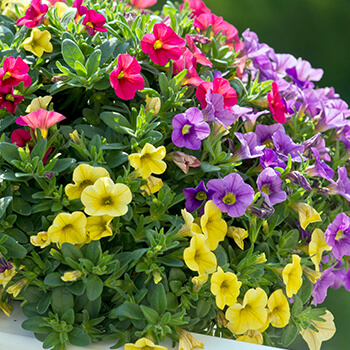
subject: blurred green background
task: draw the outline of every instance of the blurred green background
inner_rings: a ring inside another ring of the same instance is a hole
[[[322,80],[318,83],[319,87],[333,86],[342,99],[350,104],[350,59],[350,0],[244,0],[204,0],[205,4],[217,15],[222,17],[237,28],[241,34],[247,27],[257,33],[261,42],[266,43],[275,49],[275,53],[289,53],[309,61],[314,68],[321,68],[325,71]],[[337,331],[334,337],[329,341],[323,343],[322,350],[343,350],[350,349],[350,294],[343,287],[339,290],[329,290],[327,300],[324,304],[334,315]],[[299,350],[308,349],[302,338],[297,340],[292,349]],[[164,4],[165,0],[158,0],[158,6]]]

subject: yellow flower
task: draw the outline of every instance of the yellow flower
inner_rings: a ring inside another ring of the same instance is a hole
[[[176,328],[178,334],[179,340],[179,345],[178,350],[191,350],[193,349],[198,350],[198,348],[204,348],[204,344],[200,341],[193,337],[190,332],[180,328]]]
[[[206,274],[201,274],[192,278],[193,288],[193,289],[195,292],[199,292],[201,288],[208,280],[208,274],[204,273]]]
[[[249,330],[258,330],[264,326],[266,322],[268,315],[266,307],[267,301],[267,296],[264,290],[260,288],[255,289],[251,288],[246,293],[243,300],[243,304],[237,303],[229,307],[226,313],[226,318],[229,322],[228,321],[227,327],[232,333],[237,334],[243,334]]]
[[[4,291],[4,289],[2,288],[0,288],[0,309],[4,312],[7,317],[10,317],[10,315],[13,309],[13,306],[9,304],[5,301],[6,302],[1,302],[2,295]]]
[[[17,273],[16,268],[14,265],[10,270],[6,270],[2,273],[0,273],[0,286],[4,287],[5,288],[6,286],[11,280],[16,273]]]
[[[141,186],[140,189],[141,190],[145,191],[148,195],[153,194],[157,192],[163,187],[163,183],[161,179],[153,176],[151,176],[146,179],[147,183],[147,184]],[[144,196],[144,193],[143,194]]]
[[[81,195],[81,201],[85,207],[84,211],[89,215],[99,216],[106,215],[117,217],[126,214],[128,210],[128,205],[132,199],[132,193],[127,185],[119,183],[115,184],[109,177],[101,177],[94,184],[85,188]]]
[[[166,347],[162,346],[156,345],[150,340],[146,338],[142,338],[138,340],[137,340],[135,344],[129,343],[125,344],[124,346],[124,350],[168,350]]]
[[[66,185],[65,190],[66,195],[67,195],[69,200],[77,199],[81,197],[82,191],[88,186],[92,185],[100,178],[105,177],[109,177],[109,173],[105,168],[101,167],[93,167],[87,164],[81,164],[77,166],[73,172],[73,180],[74,184],[70,184]]]
[[[45,30],[42,32],[37,28],[33,28],[30,37],[24,40],[22,44],[23,48],[26,50],[31,52],[38,57],[42,56],[44,52],[51,52],[53,51],[53,47],[50,41],[51,37],[51,35],[49,31]]]
[[[17,297],[21,290],[29,283],[30,279],[28,278],[22,278],[22,279],[18,281],[6,289],[6,292],[13,295],[13,297]]]
[[[331,339],[335,333],[336,329],[333,321],[334,317],[327,309],[326,314],[319,317],[325,320],[325,322],[319,321],[313,321],[314,325],[318,332],[315,331],[309,328],[300,332],[301,335],[308,345],[310,350],[320,350],[322,342]]]
[[[154,112],[153,116],[154,115],[155,116],[159,113],[161,105],[161,101],[159,97],[154,97],[150,98],[147,94],[146,96],[146,100],[145,113],[148,114],[152,109]]]
[[[162,280],[162,276],[160,272],[157,270],[153,270],[152,273],[154,283],[157,284]]]
[[[40,232],[36,235],[30,236],[30,241],[32,245],[37,246],[38,246],[43,249],[44,248],[51,244],[51,242],[47,233],[48,232],[42,231],[44,232]]]
[[[315,284],[318,278],[320,278],[322,274],[318,271],[316,271],[304,265],[303,264],[302,268],[304,275],[309,279],[311,283]]]
[[[61,276],[61,280],[65,282],[73,282],[75,281],[82,276],[82,272],[78,270],[73,270],[75,271],[71,271],[65,272],[63,276]]]
[[[81,140],[80,138],[77,130],[75,130],[71,133],[69,133],[69,136],[70,138],[73,142],[74,143],[80,146],[81,144]],[[106,175],[107,177],[110,175]]]
[[[128,158],[132,167],[139,171],[143,179],[147,179],[152,174],[161,174],[165,172],[167,165],[162,159],[166,156],[166,150],[164,146],[156,148],[151,144],[147,143],[146,144],[141,151],[142,152],[130,154]]]
[[[11,19],[16,20],[19,18],[16,11],[16,6],[21,18],[25,13],[27,9],[30,5],[30,1],[28,0],[6,0],[0,2],[1,4],[1,14],[11,18]]]
[[[288,297],[289,298],[290,298],[295,294],[297,293],[300,288],[302,284],[302,268],[300,264],[301,259],[298,255],[294,254],[292,256],[292,263],[286,265],[282,271],[282,275],[283,281],[286,286],[286,293]]]
[[[187,236],[191,237],[196,234],[201,234],[202,232],[199,225],[195,223],[192,214],[188,213],[186,209],[182,209],[181,212],[183,218],[185,222],[185,224],[184,224],[176,235],[176,236],[180,237],[184,237]]]
[[[69,8],[65,3],[61,2],[57,2],[56,1],[55,6],[57,10],[58,17],[61,19],[62,18],[64,14]]]
[[[223,218],[222,220],[222,213],[218,207],[214,203],[211,199],[205,205],[204,210],[204,214],[200,220],[201,228],[208,242],[210,250],[215,250],[217,247],[220,241],[223,241],[227,232],[227,224]]]
[[[332,249],[326,242],[324,232],[316,227],[311,236],[311,240],[309,244],[309,254],[311,257],[311,261],[314,263],[316,271],[319,271],[319,265],[321,261],[323,251],[328,251]]]
[[[309,223],[318,222],[322,221],[322,220],[319,214],[314,208],[307,204],[302,202],[298,202],[300,203],[293,203],[292,208],[297,212],[299,216],[299,220],[301,227],[305,230]]]
[[[86,242],[88,238],[86,233],[86,229],[87,219],[84,213],[76,211],[71,214],[69,213],[61,213],[57,215],[52,224],[48,229],[47,233],[51,242],[56,243],[60,246],[64,243],[78,244],[82,244]]]
[[[52,99],[52,96],[46,95],[48,96],[41,97],[41,96],[32,100],[30,104],[25,111],[26,113],[30,113],[31,112],[36,111],[39,109],[43,109],[47,110],[47,108],[50,103]]]
[[[239,295],[242,282],[238,281],[237,277],[234,273],[230,272],[224,272],[219,265],[217,272],[214,273],[211,278],[211,287],[210,289],[212,294],[216,296],[216,304],[219,309],[223,309],[225,305],[231,306],[235,304]]]
[[[94,241],[95,240],[99,240],[104,237],[110,236],[114,235],[111,229],[110,224],[113,218],[113,217],[108,215],[104,215],[102,216],[96,216],[88,217],[87,220],[86,230],[90,240]]]
[[[262,345],[263,343],[263,338],[261,332],[257,330],[248,330],[247,332],[240,336],[238,336],[236,340],[250,343]]]
[[[201,234],[197,234],[192,237],[190,242],[190,246],[184,250],[183,257],[185,262],[189,269],[193,271],[197,271],[201,275],[207,273],[207,274],[212,273],[216,270],[217,260],[215,254],[211,252],[207,242],[205,236]]]
[[[248,237],[248,231],[242,228],[230,226],[228,229],[227,236],[233,238],[238,247],[243,250],[244,248],[244,244],[243,240]]]
[[[282,290],[278,289],[269,296],[268,303],[268,308],[270,312],[269,316],[270,320],[272,326],[278,328],[282,328],[286,326],[289,322],[290,316],[290,308],[289,303]]]

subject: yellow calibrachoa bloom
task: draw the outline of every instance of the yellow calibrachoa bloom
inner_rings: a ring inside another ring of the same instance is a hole
[[[48,232],[43,231],[41,232],[40,232],[36,235],[30,236],[30,241],[32,245],[37,246],[38,246],[43,249],[44,248],[48,246],[51,242],[47,233]]]
[[[25,13],[27,9],[30,5],[30,1],[28,0],[3,0],[5,1],[1,1],[1,14],[8,17],[13,18],[11,19],[16,20],[19,18],[17,14],[17,12],[20,14],[20,17],[25,14]],[[16,6],[17,7],[17,11],[16,10]]]
[[[301,335],[308,345],[310,350],[320,350],[322,342],[328,340],[332,338],[336,331],[335,325],[333,321],[334,317],[327,309],[326,314],[319,317],[325,320],[325,322],[319,321],[313,321],[314,325],[318,332],[315,331],[309,328],[300,332]]]
[[[18,281],[6,289],[6,292],[13,295],[13,297],[17,297],[21,290],[29,283],[30,279],[28,278],[22,278],[22,279]]]
[[[216,296],[216,305],[222,310],[226,305],[230,306],[235,304],[239,295],[242,282],[238,281],[237,277],[234,273],[230,272],[224,272],[219,265],[217,272],[214,273],[211,278],[211,287],[210,289],[212,294]]]
[[[209,200],[205,205],[204,209],[204,213],[200,220],[201,228],[208,242],[210,250],[215,250],[217,247],[220,241],[223,241],[227,232],[227,225],[226,221],[222,217],[222,213],[220,209],[216,206],[212,200]]]
[[[183,218],[185,222],[185,224],[184,224],[176,235],[176,236],[180,237],[184,237],[187,236],[191,237],[196,234],[201,234],[202,232],[200,226],[194,222],[194,219],[192,215],[186,209],[182,209],[181,212]]]
[[[52,224],[48,229],[47,233],[51,242],[56,243],[60,246],[64,243],[79,244],[85,243],[88,239],[86,232],[87,219],[84,213],[79,211],[76,211],[72,213],[61,213],[57,215]]]
[[[237,303],[229,307],[225,315],[228,321],[227,328],[233,333],[238,335],[243,334],[249,330],[258,330],[263,327],[266,323],[267,318],[268,314],[266,307],[267,301],[267,296],[264,290],[260,288],[255,289],[251,288],[246,293],[243,300],[243,304]]]
[[[70,184],[66,185],[65,190],[66,195],[67,195],[69,200],[79,199],[83,190],[88,186],[92,185],[100,178],[105,177],[109,177],[109,173],[105,168],[101,167],[94,167],[87,164],[80,164],[74,169],[72,177],[74,184]]]
[[[296,203],[292,204],[292,208],[297,212],[299,216],[299,220],[301,227],[305,230],[308,225],[309,224],[315,222],[321,222],[322,220],[319,214],[314,208],[307,204],[302,202],[298,202],[300,203]]]
[[[57,10],[58,17],[61,19],[62,18],[64,14],[69,8],[65,3],[61,2],[57,2],[56,1],[55,6]]]
[[[311,240],[309,244],[309,254],[311,257],[311,261],[314,263],[316,271],[319,271],[319,265],[321,261],[322,257],[322,253],[325,251],[328,251],[332,249],[326,242],[324,232],[316,227],[311,236]]]
[[[37,28],[33,28],[30,37],[24,40],[22,44],[23,48],[26,50],[31,52],[38,57],[40,57],[43,55],[44,51],[49,53],[53,51],[53,47],[50,41],[51,39],[51,35],[49,31],[45,30],[42,32]]]
[[[89,237],[89,240],[93,241],[95,240],[99,240],[104,237],[110,236],[114,235],[113,234],[111,227],[109,226],[113,218],[113,217],[108,215],[104,215],[102,216],[96,216],[88,217],[87,220],[86,230]]]
[[[244,250],[244,244],[243,240],[248,237],[248,231],[242,228],[231,226],[228,228],[227,235],[232,238],[233,238],[238,247],[242,250]]]
[[[65,282],[73,282],[75,281],[82,276],[82,272],[78,270],[73,270],[75,271],[69,271],[65,272],[63,276],[61,276],[61,280]]]
[[[261,332],[257,330],[248,330],[247,332],[240,336],[238,336],[236,340],[260,345],[263,345],[263,338]]]
[[[140,190],[144,190],[148,195],[153,194],[157,192],[163,187],[163,183],[161,179],[153,176],[150,176],[150,177],[146,179],[147,183],[147,184],[141,186],[140,189]]]
[[[167,165],[162,159],[166,156],[166,150],[164,146],[162,146],[155,148],[152,144],[146,143],[142,150],[138,153],[134,153],[129,155],[130,165],[134,168],[139,171],[143,179],[149,178],[151,174],[161,174],[165,172]]]
[[[302,284],[302,268],[300,264],[301,259],[298,255],[294,254],[292,256],[292,263],[286,265],[282,271],[282,275],[283,281],[286,286],[286,293],[288,297],[289,298],[290,298],[295,294],[297,293],[300,288]]]
[[[270,322],[272,326],[278,328],[282,328],[286,326],[289,322],[290,316],[290,308],[289,303],[282,290],[283,289],[278,289],[271,294],[268,300],[268,308],[270,312],[269,316],[270,318]]]
[[[150,340],[146,338],[142,338],[138,340],[137,340],[135,344],[129,343],[125,344],[124,346],[124,350],[168,350],[166,347],[158,345],[156,345]]]
[[[180,328],[176,328],[178,335],[179,339],[179,343],[178,350],[197,350],[200,348],[204,348],[204,344],[191,335],[191,333],[185,330]]]
[[[108,215],[114,217],[122,216],[128,212],[128,205],[132,199],[132,193],[127,185],[119,183],[115,184],[109,177],[102,177],[95,182],[94,185],[89,186],[84,189],[81,195],[81,201],[85,207],[84,211],[89,215],[96,216]]]
[[[48,95],[43,97],[40,96],[36,98],[31,101],[30,105],[27,107],[25,112],[28,113],[39,110],[39,109],[43,109],[47,110],[47,108],[50,103],[53,97]]]
[[[13,306],[6,302],[1,302],[1,300],[4,290],[4,288],[0,288],[0,309],[4,312],[7,317],[10,317],[11,313],[13,309]]]
[[[203,274],[196,276],[192,278],[193,288],[193,289],[195,292],[199,292],[201,288],[208,280],[208,274],[204,273],[206,274]]]
[[[213,273],[216,269],[217,264],[217,260],[215,254],[211,252],[205,236],[201,234],[197,234],[192,237],[190,242],[190,246],[184,250],[183,257],[185,262],[189,269],[193,271],[198,271],[199,275]]]
[[[14,265],[10,270],[6,270],[2,273],[0,273],[0,286],[4,287],[5,288],[8,283],[9,282],[10,282],[13,276],[18,272],[16,272],[16,268]]]

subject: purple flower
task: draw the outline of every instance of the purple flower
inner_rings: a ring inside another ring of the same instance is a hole
[[[224,99],[223,95],[210,92],[212,91],[209,88],[205,98],[207,105],[202,111],[204,118],[205,122],[218,122],[226,128],[235,122],[237,118],[233,113],[228,110],[224,108]]]
[[[262,115],[264,114],[271,113],[267,110],[258,112],[250,113],[244,112],[246,113],[240,113],[244,110],[251,110],[251,108],[240,107],[236,105],[232,107],[232,109],[233,113],[237,115],[237,120],[240,116],[244,122],[244,126],[246,131],[248,132],[253,130],[256,123],[257,118]],[[237,110],[239,107],[239,113]]]
[[[287,174],[286,174],[285,178],[289,179],[292,182],[297,184],[304,189],[308,191],[311,191],[312,189],[310,185],[306,179],[303,175],[296,171],[293,171]]]
[[[310,243],[311,239],[311,237],[312,233],[303,229],[301,226],[299,221],[294,224],[297,226],[297,227],[300,233],[302,241],[303,240],[305,240],[305,243]]]
[[[317,305],[322,303],[325,299],[327,295],[327,291],[330,286],[332,286],[335,280],[335,276],[333,273],[333,268],[330,268],[324,271],[323,270],[321,277],[317,279],[315,284],[314,284],[312,293],[313,299],[312,304],[316,306]]]
[[[317,133],[309,139],[303,142],[304,150],[304,154],[308,157],[310,157],[312,147],[317,148],[317,149],[319,153],[319,158],[323,160],[330,161],[331,161],[331,158],[328,153],[329,153],[330,149],[325,146],[325,141],[323,137],[322,138],[321,133]]]
[[[243,179],[240,175],[235,173],[231,173],[222,179],[214,179],[210,180],[207,184],[208,188],[214,190],[215,192],[212,198],[215,205],[223,212],[227,212],[229,216],[234,217],[238,217],[242,216],[245,212],[247,207],[251,204],[254,198],[254,191],[252,187],[244,183]]]
[[[275,172],[272,168],[265,168],[259,175],[257,179],[257,185],[260,192],[263,197],[268,205],[272,206],[278,203],[286,201],[287,195],[282,189],[283,182],[280,178]]]
[[[197,108],[193,107],[188,109],[185,113],[178,114],[174,116],[172,123],[174,129],[172,133],[172,140],[175,145],[179,147],[185,147],[189,149],[196,150],[200,148],[202,140],[209,136],[210,132],[210,128],[208,124],[204,122],[202,112]]]
[[[258,56],[253,59],[253,66],[260,72],[259,79],[260,81],[273,80],[275,80],[274,81],[278,79],[271,61],[266,55],[260,55],[262,56]]]
[[[201,181],[196,188],[189,188],[183,189],[183,191],[185,198],[185,207],[187,211],[192,212],[198,209],[202,204],[208,200],[211,200],[213,195],[216,192],[211,189],[207,190],[204,184],[204,181]],[[204,211],[204,206],[203,206],[200,212],[203,213]]]
[[[287,168],[286,167],[286,163],[279,159],[277,155],[272,149],[267,148],[263,150],[263,154],[264,153],[260,158],[260,163],[263,168],[272,168],[279,167],[283,169]]]
[[[297,61],[295,57],[293,55],[287,54],[274,54],[272,55],[271,56],[271,60],[272,59],[275,72],[280,76],[283,77],[286,75],[286,69],[290,68],[296,65]]]
[[[11,270],[13,268],[12,264],[7,261],[2,255],[0,252],[0,273],[2,273],[6,271],[7,270]]]
[[[261,124],[257,125],[256,128],[255,132],[257,136],[257,140],[259,144],[261,144],[265,145],[269,148],[273,148],[273,145],[272,136],[275,132],[280,131],[284,133],[285,133],[285,130],[282,124],[277,123],[275,124],[269,125],[265,125]]]
[[[336,182],[330,179],[331,183],[326,188],[330,190],[331,191],[327,194],[333,195],[338,194],[342,196],[348,201],[350,202],[350,181],[347,175],[347,169],[344,167],[338,167],[338,179]]]
[[[330,167],[324,162],[320,160],[319,152],[316,148],[312,147],[311,149],[314,155],[315,159],[315,163],[311,166],[310,166],[305,170],[308,172],[308,176],[315,177],[321,177],[326,179],[330,182],[332,178],[334,173],[333,169]]]
[[[347,120],[345,118],[343,113],[337,109],[333,108],[329,108],[324,106],[323,107],[320,113],[316,116],[315,115],[315,120],[317,120],[317,123],[315,128],[315,132],[323,132],[327,130],[336,128],[340,128],[346,125],[347,124]]]
[[[344,255],[350,255],[350,218],[344,213],[340,213],[328,227],[325,232],[325,236],[326,242],[332,249],[333,256],[339,261]]]
[[[271,52],[274,52],[274,50],[266,44],[262,43],[264,44],[259,43],[258,35],[254,32],[250,31],[250,29],[246,29],[242,34],[242,36],[244,40],[244,46],[242,50],[241,49],[242,55],[246,55],[250,59],[261,55],[265,55]]]
[[[258,157],[260,157],[264,154],[263,151],[264,147],[265,149],[265,145],[259,145],[257,141],[257,135],[253,132],[249,132],[245,134],[240,133],[238,132],[234,132],[235,136],[237,137],[241,144],[241,146],[234,154],[231,158],[232,162],[237,162],[243,159],[250,159]]]
[[[303,157],[298,154],[303,154],[304,150],[304,146],[303,145],[299,145],[293,142],[293,140],[287,135],[283,132],[279,131],[276,131],[272,136],[273,143],[275,147],[277,155],[283,160],[288,160],[288,156],[290,153],[292,160],[292,161],[301,162],[301,157]]]

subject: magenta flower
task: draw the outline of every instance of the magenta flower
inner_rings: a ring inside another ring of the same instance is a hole
[[[344,167],[338,167],[338,179],[336,182],[330,179],[331,183],[326,188],[330,190],[327,194],[332,195],[338,194],[342,196],[348,201],[350,202],[350,181],[347,174],[347,169]]]
[[[209,88],[213,94],[221,94],[224,98],[224,108],[228,109],[236,104],[237,104],[237,94],[234,88],[232,88],[228,80],[218,77],[213,80],[213,82],[206,81],[199,85],[196,91],[196,96],[198,100],[199,100],[201,104],[201,108],[204,109],[207,105],[206,96]]]
[[[163,23],[159,23],[154,25],[153,32],[145,35],[141,40],[141,48],[143,52],[149,55],[151,60],[156,64],[160,65],[164,65],[168,63],[169,59],[178,60],[181,56],[183,50],[185,46],[185,40],[177,35],[172,28],[168,26]]]
[[[269,106],[269,108],[272,114],[274,120],[282,124],[286,122],[286,118],[287,110],[285,105],[282,100],[282,99],[278,90],[278,86],[274,81],[272,84],[272,91],[268,93],[267,98]]]
[[[206,7],[205,3],[201,0],[183,0],[184,2],[188,2],[189,6],[189,10],[190,8],[194,17],[198,17],[200,15],[204,13],[210,13],[211,11],[210,9]],[[180,6],[180,10],[182,11],[183,5],[182,3]]]
[[[0,109],[5,108],[9,113],[14,114],[16,110],[18,104],[23,101],[24,97],[25,96],[19,95],[14,95],[13,92],[13,87],[11,86],[0,86]]]
[[[15,121],[19,125],[32,127],[33,132],[36,132],[36,129],[39,128],[43,137],[46,138],[48,133],[48,129],[55,124],[65,119],[66,119],[62,114],[52,111],[48,111],[43,109],[39,109],[36,111],[31,112],[25,116],[21,116]]]
[[[198,209],[198,208],[202,206],[200,211],[203,215],[204,211],[204,204],[203,207],[202,204],[206,202],[206,201],[211,200],[213,195],[215,191],[211,189],[206,189],[204,182],[205,181],[201,181],[196,188],[187,188],[183,189],[183,191],[185,198],[185,207],[187,211],[192,212]]]
[[[28,74],[29,68],[27,64],[23,60],[20,56],[15,59],[15,58],[11,56],[10,57],[6,57],[3,63],[3,67],[0,70],[0,86],[4,87],[7,86],[16,86],[23,82],[26,87],[30,86],[32,82],[31,78]]]
[[[282,190],[283,181],[281,179],[272,168],[265,168],[259,175],[257,179],[257,185],[259,190],[261,194],[264,198],[266,203],[270,206],[272,206],[278,203],[283,202],[287,199],[287,195],[285,191]]]
[[[207,184],[208,188],[215,192],[212,198],[215,205],[223,212],[227,212],[229,216],[234,217],[238,217],[243,216],[247,208],[252,202],[254,198],[254,192],[253,188],[249,185],[245,184],[241,176],[235,173],[231,173],[222,179],[215,179],[209,180]]]
[[[172,137],[172,141],[176,146],[181,147],[185,147],[189,149],[196,150],[200,148],[202,140],[209,136],[210,132],[210,128],[208,124],[203,120],[203,114],[197,107],[193,107],[188,109],[185,113],[178,114],[174,116],[172,123],[173,127]]]
[[[92,36],[95,34],[95,31],[105,32],[109,31],[103,26],[106,22],[105,18],[102,14],[98,14],[95,10],[87,10],[83,21],[82,23],[86,28],[88,32],[89,35]]]
[[[29,28],[33,28],[39,26],[42,22],[44,17],[48,10],[48,6],[45,4],[41,4],[41,0],[32,0],[30,6],[27,10],[24,16],[18,19],[16,23],[18,25],[23,25]]]
[[[120,98],[126,100],[130,100],[134,98],[136,91],[143,90],[145,85],[144,80],[141,74],[141,67],[136,58],[131,56],[128,54],[122,54],[118,56],[117,67],[111,72],[110,77],[110,81],[111,85],[115,90],[116,95]]]
[[[333,256],[339,261],[344,255],[350,255],[350,218],[344,213],[340,213],[328,227],[325,232],[325,236],[326,242],[332,249]]]
[[[132,0],[130,1],[132,6],[137,9],[144,9],[152,6],[156,4],[157,2],[157,0]]]
[[[196,61],[200,64],[205,66],[212,67],[212,62],[208,59],[206,58],[204,53],[194,44],[194,40],[190,35],[186,34],[186,41],[190,51],[196,59]]]
[[[77,9],[77,13],[75,17],[75,21],[78,22],[79,18],[83,16],[88,10],[88,8],[87,7],[82,5],[83,1],[84,0],[75,0],[73,3],[72,7]]]

